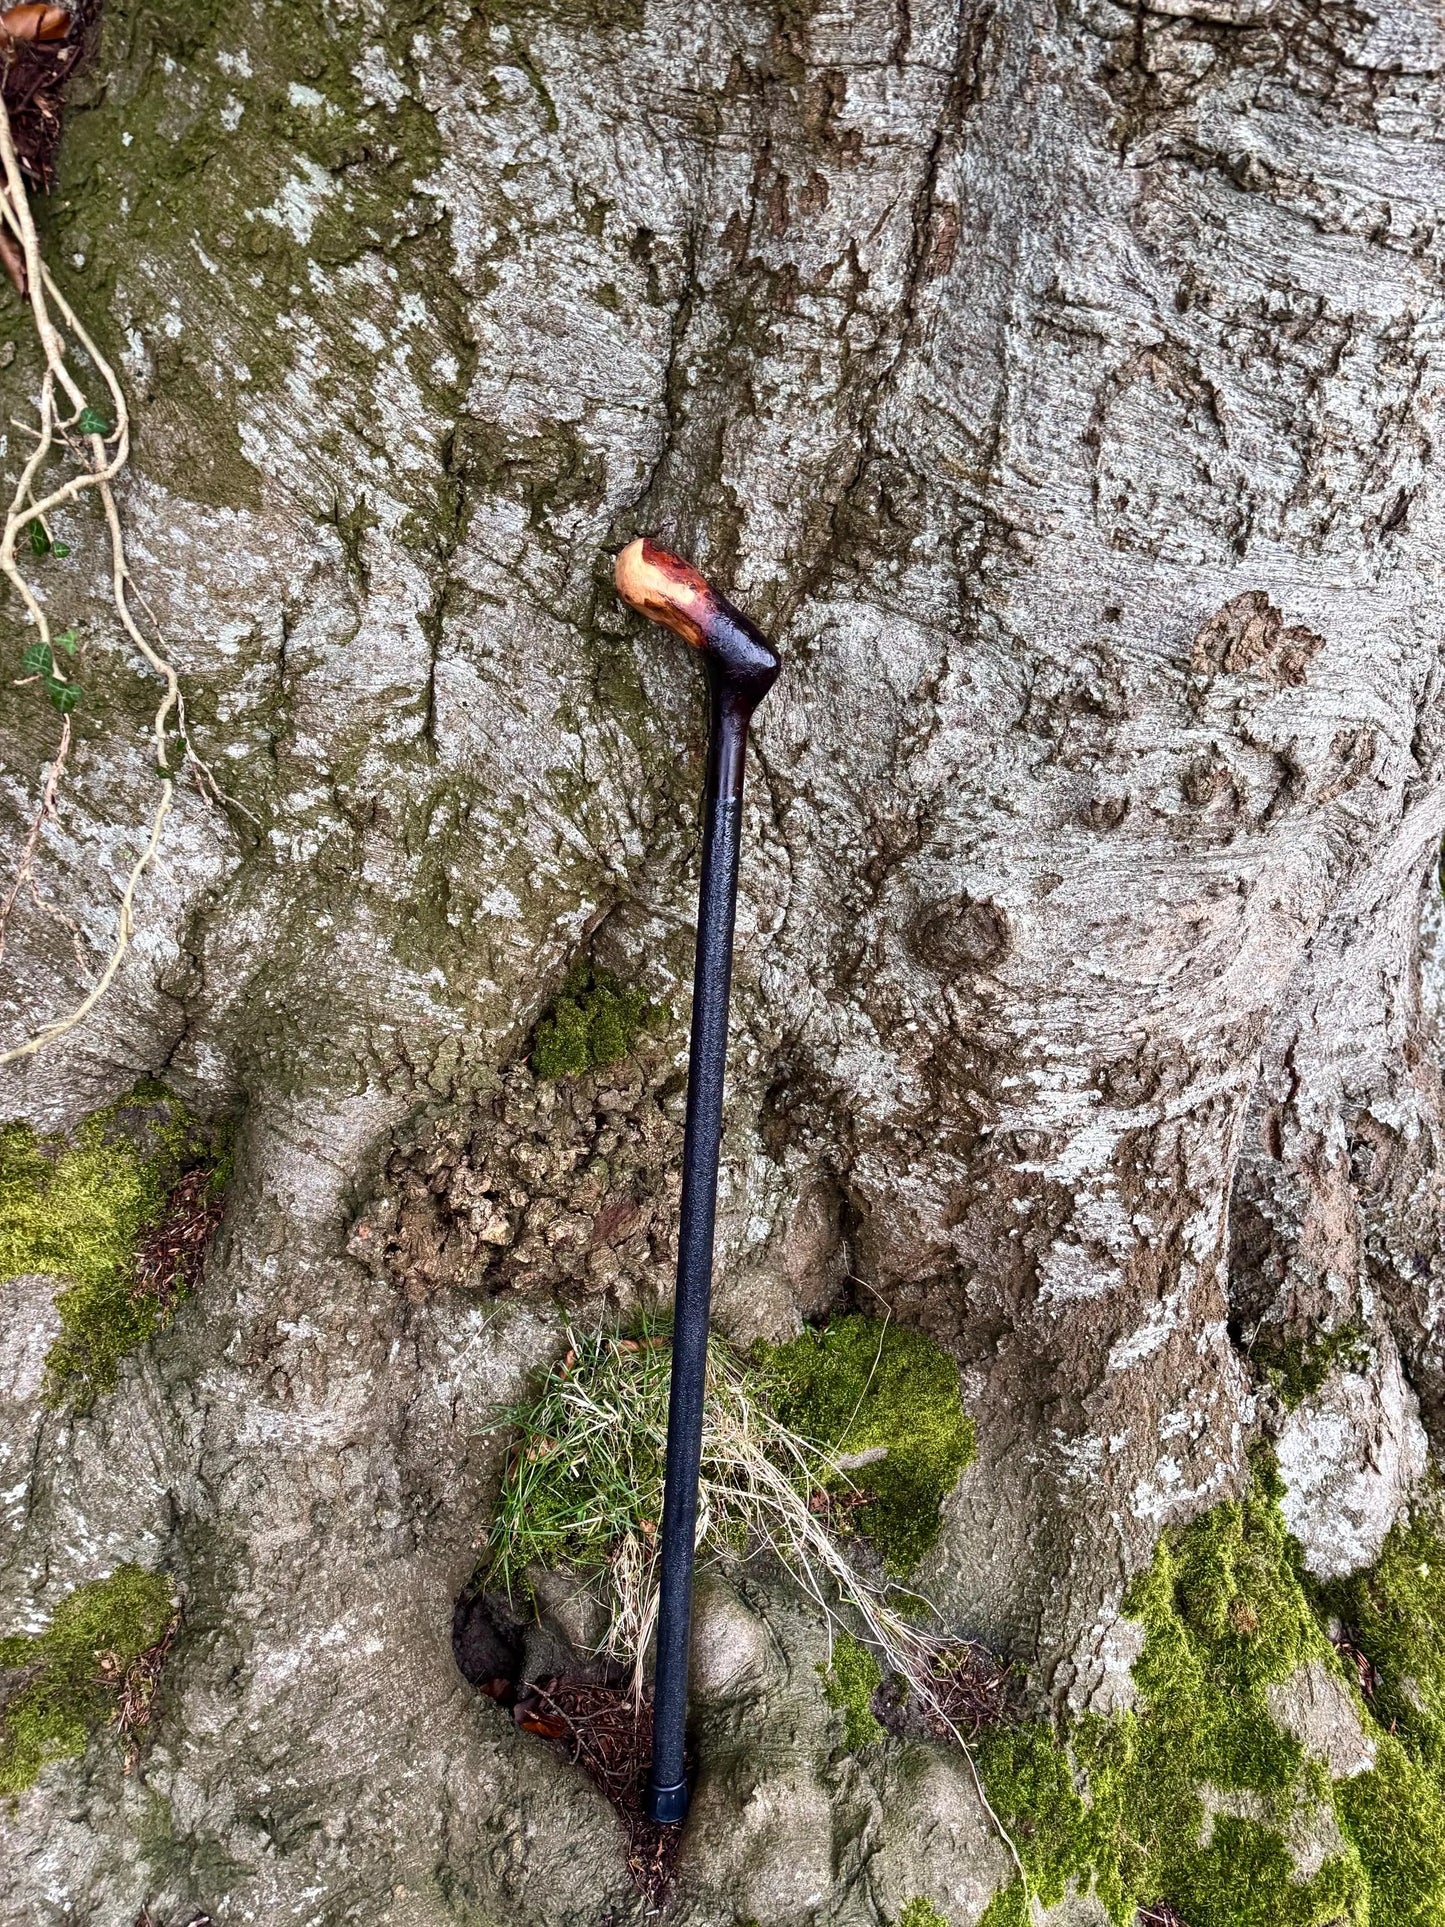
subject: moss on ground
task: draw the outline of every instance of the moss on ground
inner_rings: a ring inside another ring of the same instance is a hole
[[[547,1081],[603,1068],[628,1056],[657,1015],[657,1009],[643,992],[623,985],[614,976],[585,964],[570,973],[554,1006],[537,1026],[531,1062],[536,1077]]]
[[[1018,1844],[1035,1896],[1049,1906],[1070,1890],[1095,1892],[1118,1927],[1132,1927],[1137,1908],[1166,1900],[1193,1927],[1445,1927],[1445,1788],[1434,1694],[1445,1677],[1445,1653],[1437,1640],[1445,1617],[1445,1549],[1433,1520],[1398,1529],[1373,1571],[1315,1596],[1304,1581],[1278,1507],[1279,1488],[1271,1468],[1261,1464],[1246,1498],[1217,1507],[1183,1532],[1167,1536],[1125,1605],[1147,1634],[1135,1674],[1137,1709],[1115,1719],[1084,1718],[1061,1734],[1042,1724],[985,1734],[978,1755],[990,1798]],[[1266,1692],[1309,1659],[1339,1668],[1326,1628],[1331,1613],[1346,1613],[1359,1645],[1380,1669],[1381,1688],[1359,1709],[1378,1746],[1374,1770],[1335,1784],[1272,1719]],[[1327,1836],[1332,1822],[1343,1844],[1309,1879],[1299,1878],[1287,1835],[1313,1811]],[[1025,1927],[1029,1917],[1021,1882],[994,1899],[980,1927]]]
[[[780,1418],[793,1429],[849,1457],[878,1456],[849,1470],[848,1478],[869,1500],[860,1510],[860,1524],[895,1572],[909,1572],[938,1539],[941,1503],[976,1451],[974,1427],[962,1408],[957,1368],[947,1354],[921,1333],[859,1315],[849,1315],[762,1354],[765,1381]]]
[[[21,1123],[0,1127],[0,1282],[32,1272],[70,1280],[55,1300],[62,1328],[47,1357],[48,1394],[53,1403],[68,1399],[84,1405],[115,1386],[120,1361],[155,1335],[190,1286],[183,1268],[166,1277],[164,1293],[146,1289],[140,1277],[140,1258],[149,1231],[163,1221],[174,1188],[187,1172],[206,1167],[216,1188],[225,1180],[224,1152],[217,1139],[199,1129],[169,1093],[152,1085],[85,1121],[71,1143],[39,1139]]]
[[[820,1665],[828,1702],[842,1712],[847,1744],[854,1751],[884,1737],[884,1730],[871,1709],[872,1696],[882,1682],[882,1673],[873,1652],[845,1631],[834,1636],[831,1664],[825,1668]]]
[[[46,1762],[81,1755],[90,1737],[114,1719],[123,1682],[131,1667],[164,1638],[175,1611],[169,1580],[133,1565],[124,1565],[107,1579],[82,1586],[62,1600],[44,1633],[0,1638],[0,1713],[0,1793],[12,1797],[32,1785]]]

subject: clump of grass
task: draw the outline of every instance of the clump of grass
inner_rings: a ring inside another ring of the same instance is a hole
[[[175,1628],[177,1609],[169,1580],[128,1563],[107,1578],[78,1588],[61,1602],[44,1633],[0,1638],[0,1670],[12,1676],[0,1683],[0,1771],[0,1795],[14,1796],[32,1785],[46,1762],[82,1754],[92,1734],[113,1723],[128,1741],[135,1728],[148,1723],[159,1664],[152,1656],[163,1653]]]
[[[823,1673],[828,1701],[842,1712],[847,1743],[850,1749],[856,1750],[884,1737],[884,1729],[872,1712],[871,1699],[882,1682],[881,1670],[873,1653],[845,1630],[835,1633],[830,1666],[818,1669]]]
[[[120,1361],[160,1331],[197,1276],[204,1243],[219,1214],[219,1175],[213,1147],[170,1094],[149,1087],[84,1122],[72,1143],[41,1140],[20,1123],[0,1127],[0,1282],[27,1273],[47,1273],[69,1280],[55,1301],[62,1328],[47,1358],[47,1396],[53,1404],[69,1399],[84,1407],[116,1384]]]
[[[637,1337],[574,1337],[563,1362],[548,1375],[535,1401],[504,1414],[518,1432],[490,1539],[490,1584],[525,1590],[528,1567],[562,1568],[599,1581],[611,1616],[599,1649],[631,1666],[640,1690],[642,1661],[655,1625],[671,1342],[662,1334],[646,1331]],[[825,1490],[847,1486],[849,1475],[838,1454],[785,1424],[769,1403],[764,1378],[716,1337],[710,1342],[700,1482],[697,1544],[717,1554],[735,1554],[750,1543],[767,1547],[842,1632],[850,1619],[884,1661],[928,1707],[941,1707],[935,1662],[943,1642],[920,1619],[920,1596],[860,1573],[834,1538],[816,1504]]]
[[[762,1355],[767,1393],[784,1425],[827,1447],[840,1470],[823,1477],[841,1480],[867,1500],[855,1517],[896,1574],[911,1571],[935,1543],[939,1533],[941,1503],[977,1450],[973,1422],[962,1409],[957,1368],[947,1354],[920,1332],[860,1315],[847,1315]]]
[[[643,992],[623,985],[616,977],[585,962],[571,971],[551,1011],[538,1023],[531,1060],[534,1075],[546,1081],[576,1075],[605,1067],[630,1055],[640,1034],[654,1021],[658,1009]]]
[[[502,1414],[518,1433],[504,1478],[498,1514],[489,1535],[491,1583],[526,1592],[528,1567],[565,1568],[584,1577],[615,1571],[623,1583],[614,1592],[605,1649],[614,1656],[635,1659],[645,1645],[654,1606],[641,1593],[655,1559],[662,1501],[670,1348],[666,1339],[646,1332],[638,1339],[602,1336],[574,1341],[561,1364],[548,1374],[535,1401]]]

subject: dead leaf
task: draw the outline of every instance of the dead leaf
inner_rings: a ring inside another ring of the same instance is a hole
[[[25,258],[20,246],[7,230],[0,228],[0,262],[19,295],[24,298],[28,291],[28,284]]]
[[[62,8],[40,4],[23,4],[0,12],[0,31],[15,41],[52,43],[66,39],[70,30],[70,15]]]
[[[543,1738],[556,1739],[565,1736],[567,1728],[563,1721],[530,1711],[525,1711],[519,1707],[514,1714],[516,1723],[521,1730]]]

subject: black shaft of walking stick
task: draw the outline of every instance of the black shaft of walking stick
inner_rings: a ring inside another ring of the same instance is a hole
[[[648,1803],[654,1821],[681,1821],[687,1810],[684,1743],[696,1523],[735,908],[739,859],[742,777],[748,718],[737,715],[714,685],[707,775],[704,793],[702,864],[691,1031],[660,1565],[660,1592],[655,1673],[653,1747]]]
[[[707,674],[710,709],[708,756],[704,789],[702,862],[690,1047],[660,1566],[660,1591],[655,1670],[653,1750],[648,1797],[649,1818],[662,1823],[680,1822],[686,1816],[685,1731],[694,1558],[716,1207],[746,742],[752,712],[778,673],[778,658],[770,643],[687,564],[643,540],[624,549],[617,562],[618,590],[631,605],[673,629],[702,654]]]

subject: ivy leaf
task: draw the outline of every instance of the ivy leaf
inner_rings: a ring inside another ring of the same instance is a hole
[[[104,416],[94,407],[88,405],[81,409],[76,425],[79,432],[85,435],[99,435],[104,436],[110,434],[110,425]]]
[[[78,640],[78,632],[72,627],[54,637],[54,646],[71,656],[75,656]],[[56,553],[60,552],[57,544]]]
[[[68,714],[74,710],[82,693],[80,685],[50,675],[45,682],[46,692],[52,704],[60,714]]]
[[[29,525],[29,538],[32,551],[36,556],[43,556],[49,553],[52,545],[49,537],[38,520],[32,520]]]
[[[53,542],[51,548],[52,554],[59,558],[64,558],[69,556],[72,551],[69,544],[62,542]]]
[[[52,668],[52,655],[50,646],[43,642],[38,641],[29,645],[24,651],[21,659],[22,667],[27,673],[50,675]]]

